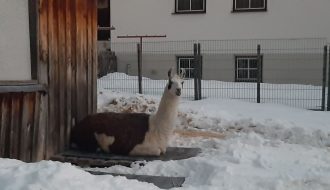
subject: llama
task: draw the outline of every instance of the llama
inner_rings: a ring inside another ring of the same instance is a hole
[[[85,118],[72,129],[71,141],[74,146],[82,150],[95,151],[99,148],[105,152],[117,154],[130,155],[135,155],[158,156],[161,154],[165,154],[168,143],[174,130],[175,121],[177,116],[177,110],[181,94],[181,91],[183,83],[183,75],[179,76],[175,74],[172,76],[172,67],[168,72],[169,81],[164,90],[157,112],[151,115],[143,113],[99,113],[92,115],[90,115]]]

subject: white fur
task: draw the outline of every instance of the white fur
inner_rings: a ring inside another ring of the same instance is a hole
[[[110,152],[109,150],[109,146],[110,146],[115,142],[115,138],[112,136],[108,136],[105,134],[100,134],[94,133],[94,135],[98,143],[102,150],[106,152]]]
[[[176,75],[174,76],[169,76],[171,82],[172,82],[170,90],[168,89],[168,85],[166,86],[158,108],[158,110],[155,114],[150,116],[149,121],[149,130],[146,134],[144,141],[140,144],[135,146],[129,154],[132,155],[157,155],[164,154],[168,145],[171,136],[174,130],[175,121],[177,117],[177,110],[179,102],[180,97],[176,93],[177,89],[182,89],[182,78]]]

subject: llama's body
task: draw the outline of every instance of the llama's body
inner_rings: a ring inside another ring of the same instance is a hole
[[[144,137],[148,130],[148,123],[150,115],[145,114],[131,113],[97,113],[99,114],[90,115],[85,118],[75,127],[72,130],[71,140],[79,149],[83,149],[89,151],[95,151],[99,148],[107,150],[105,149],[107,148],[99,146],[105,146],[99,144],[95,136],[103,137],[107,137],[114,138],[113,143],[108,147],[108,151],[111,152],[121,154],[129,154],[132,149],[138,144],[142,143],[144,141]],[[99,141],[102,141],[100,138]],[[104,138],[103,141],[106,141]]]
[[[157,111],[156,113],[151,115],[134,113],[101,113],[88,116],[72,129],[72,143],[76,145],[78,148],[91,151],[94,151],[100,147],[103,151],[119,154],[140,155],[159,155],[166,152],[167,146],[174,129],[175,122],[177,115],[177,109],[181,92],[182,84],[181,78],[177,76],[172,77],[169,70],[169,82],[166,87]]]

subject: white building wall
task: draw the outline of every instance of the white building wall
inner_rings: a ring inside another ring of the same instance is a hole
[[[0,80],[30,80],[31,78],[30,48],[29,29],[28,0],[0,0]]]
[[[111,0],[111,21],[117,30],[112,31],[112,41],[129,41],[122,39],[117,39],[118,35],[147,35],[163,34],[167,35],[166,40],[191,40],[214,39],[230,39],[291,38],[299,38],[326,37],[330,42],[330,0],[268,0],[268,10],[265,12],[248,12],[232,13],[233,0],[206,0],[206,14],[174,14],[174,4],[175,0]]]

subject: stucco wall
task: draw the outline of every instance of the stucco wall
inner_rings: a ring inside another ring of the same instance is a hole
[[[296,38],[319,37],[325,37],[330,41],[330,27],[329,20],[330,0],[268,0],[268,12],[240,13],[232,13],[232,8],[233,0],[206,0],[206,14],[172,14],[174,11],[174,0],[111,0],[111,18],[116,30],[112,31],[113,41],[128,41],[128,39],[117,39],[117,35],[142,35],[147,34],[151,35],[158,34],[163,34],[167,35],[167,40],[190,40],[213,39],[245,39],[268,38]]]
[[[0,80],[27,80],[31,79],[30,47],[29,31],[28,8],[28,0],[0,0]]]

